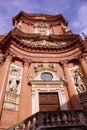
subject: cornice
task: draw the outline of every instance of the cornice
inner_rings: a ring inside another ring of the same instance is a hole
[[[19,12],[14,18],[13,16],[13,24],[15,20],[20,20],[21,17],[22,19],[24,19],[22,18],[27,19],[28,22],[29,20],[36,21],[45,21],[43,22],[47,21],[46,22],[50,21],[54,22],[52,21],[57,21],[58,23],[58,20],[63,20],[64,24],[67,25],[68,23],[66,19],[64,18],[62,14],[54,15],[40,14],[30,14],[23,11]]]
[[[53,40],[67,40],[65,39],[70,40],[76,39],[81,37],[80,36],[79,34],[67,34],[55,35],[51,34],[48,36],[42,36],[38,34],[32,33],[26,33],[15,27],[12,31],[11,29],[11,33],[14,35],[21,37],[30,38],[35,38],[33,37],[43,39],[45,38]]]
[[[6,34],[0,35],[0,42],[6,37],[8,33],[4,33]]]
[[[75,58],[78,59],[80,61],[87,59],[86,58],[86,56],[82,54],[79,55]]]
[[[54,85],[63,85],[64,83],[64,82],[59,80],[51,81],[45,81],[37,80],[33,80],[30,82],[31,84],[44,85],[49,85],[47,84],[51,85],[49,84]],[[27,83],[29,84],[29,82]]]
[[[81,49],[79,50],[84,50],[85,48],[85,44],[81,39],[79,35],[71,34],[67,35],[63,34],[65,35],[55,35],[45,36],[41,36],[37,34],[28,34],[23,32],[16,28],[14,29],[8,33],[8,34],[1,42],[1,46],[3,50],[5,50],[12,44],[16,46],[18,48],[28,52],[34,52],[38,53],[36,52],[55,53],[62,53],[67,52],[78,47]]]
[[[47,52],[60,53],[68,51],[73,49],[79,46],[82,46],[80,41],[79,38],[75,39],[77,38],[72,38],[70,42],[70,38],[69,37],[63,38],[62,37],[58,39],[59,38],[55,39],[51,38],[51,39],[50,41],[50,37],[37,37],[37,36],[33,38],[29,37],[30,38],[25,37],[27,38],[23,37],[24,38],[17,36],[13,36],[15,45],[23,50],[23,49],[27,51],[31,51],[32,49],[32,52],[39,52],[37,51],[42,52],[40,51],[45,52]]]
[[[12,31],[10,31],[9,33],[7,33],[7,35],[1,40],[1,42],[0,42],[0,46],[3,46],[6,47],[7,46],[7,42],[9,42],[9,40],[11,40],[12,35],[11,35]],[[5,45],[5,46],[4,45]]]

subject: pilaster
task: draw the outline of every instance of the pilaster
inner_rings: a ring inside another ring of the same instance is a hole
[[[82,69],[86,79],[87,79],[87,64],[85,60],[84,56],[79,56],[78,58]]]
[[[24,119],[29,116],[30,112],[30,107],[29,109],[28,104],[29,104],[31,108],[30,101],[29,86],[28,86],[27,82],[28,84],[27,78],[28,76],[29,66],[31,62],[31,60],[23,59],[23,68],[22,83],[20,97],[19,110],[18,117],[18,121],[20,121]]]
[[[9,73],[10,70],[10,66],[12,59],[13,56],[9,54],[7,54],[6,57],[3,68],[3,71],[1,75],[1,79],[2,79],[0,83],[1,88],[0,93],[0,116],[2,112],[2,110],[4,100],[6,87]]]
[[[76,97],[76,92],[73,85],[70,74],[69,69],[68,71],[68,66],[67,61],[63,61],[62,63],[61,61],[63,69],[65,77],[66,77],[67,81],[67,88],[70,99],[68,100],[70,100],[70,104],[72,109],[80,109],[80,104],[79,103],[77,95]]]

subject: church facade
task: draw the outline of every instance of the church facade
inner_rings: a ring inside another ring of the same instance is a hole
[[[42,130],[49,129],[67,129],[82,129],[80,130],[86,129],[87,125],[87,81],[87,38],[84,33],[84,41],[79,34],[73,34],[71,30],[68,26],[67,20],[60,14],[55,16],[42,14],[28,14],[22,11],[13,18],[13,29],[8,33],[0,36],[0,129],[4,130],[9,127],[9,129],[7,130],[18,129],[28,130],[33,123],[35,125],[30,128],[33,129],[44,129]],[[18,121],[20,123],[17,125]],[[43,123],[43,127],[41,127]]]

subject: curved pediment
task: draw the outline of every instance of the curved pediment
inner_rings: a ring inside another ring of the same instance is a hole
[[[29,22],[29,20],[33,20],[33,21],[39,20],[39,21],[50,21],[53,22],[54,25],[54,22],[56,23],[59,23],[59,21],[63,21],[63,23],[66,25],[68,24],[67,20],[63,16],[62,14],[58,14],[58,15],[47,15],[47,14],[29,14],[23,11],[21,11],[15,17],[13,17],[13,24],[14,24],[15,20],[19,21],[23,19],[24,20],[24,19],[27,19],[27,22]],[[53,22],[53,21],[55,21]]]

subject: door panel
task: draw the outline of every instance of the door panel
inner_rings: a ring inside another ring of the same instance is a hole
[[[59,100],[58,102],[58,94],[49,94],[50,98],[49,99],[50,104],[58,104]]]
[[[39,103],[40,111],[52,111],[59,110],[60,109],[59,104],[59,102],[58,93],[39,93]]]
[[[46,94],[42,94],[44,93],[40,94],[39,95],[39,100],[40,104],[48,104],[48,102],[49,102],[47,97],[49,96]]]

